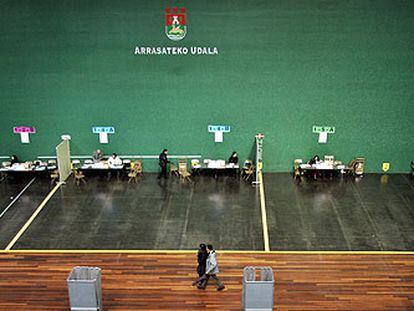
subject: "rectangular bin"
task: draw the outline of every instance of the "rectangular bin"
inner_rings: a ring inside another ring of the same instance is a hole
[[[97,267],[74,267],[69,275],[67,281],[71,311],[102,311],[101,273],[101,269]]]
[[[243,310],[248,311],[272,311],[274,306],[274,277],[272,269],[269,267],[255,267],[249,266],[244,268],[243,275],[243,293],[242,300]],[[256,280],[256,269],[260,271],[260,280]]]

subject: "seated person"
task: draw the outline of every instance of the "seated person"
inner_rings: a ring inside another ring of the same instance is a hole
[[[36,167],[46,166],[48,165],[40,160],[35,160],[34,162],[33,160],[33,165],[37,166]]]
[[[19,163],[18,157],[16,155],[12,155],[11,158],[10,162],[11,164],[12,165],[18,163]]]
[[[252,160],[245,160],[243,168],[246,169],[248,169],[252,167],[253,165],[253,164]]]
[[[103,152],[99,149],[93,152],[93,154],[92,159],[93,157],[93,162],[96,163],[100,162],[103,158]]]
[[[316,166],[317,164],[321,163],[320,159],[318,155],[316,155],[307,163],[312,166]],[[312,174],[314,180],[316,180],[318,175],[320,176],[320,172],[319,172],[316,170],[314,170]]]
[[[321,162],[319,157],[320,156],[316,155],[307,163],[311,165],[319,164]]]
[[[230,157],[228,161],[228,163],[236,165],[238,164],[238,157],[236,152],[233,152]]]
[[[123,163],[122,159],[115,153],[113,153],[111,157],[108,159],[108,163],[110,167],[117,166],[121,166]]]

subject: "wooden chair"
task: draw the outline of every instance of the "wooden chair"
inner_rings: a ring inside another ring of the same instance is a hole
[[[143,171],[143,166],[141,161],[140,160],[136,160],[138,161],[135,161],[134,169],[137,173],[137,176],[142,177]]]
[[[299,177],[300,179],[303,174],[301,169],[300,166],[303,162],[303,160],[301,159],[296,159],[294,160],[293,169],[293,178],[298,179]]]
[[[129,178],[128,183],[132,182],[133,180],[136,184],[141,176],[142,177],[143,168],[142,163],[142,162],[138,160],[133,163],[131,170],[128,175]]]
[[[178,171],[180,178],[180,180],[186,181],[186,180],[191,183],[192,181],[190,177],[191,177],[191,175],[188,171],[187,166],[187,160],[178,160]]]
[[[178,177],[180,176],[178,169],[178,167],[171,163],[170,164],[170,174],[171,176],[174,175]]]
[[[364,172],[364,167],[365,159],[361,157],[359,157],[350,161],[350,162],[348,165],[349,173],[354,176],[362,176]]]
[[[52,185],[58,182],[59,180],[59,173],[57,169],[54,170],[50,172],[51,184]]]
[[[253,177],[255,172],[255,168],[252,160],[247,160],[244,162],[244,166],[242,172],[242,179],[246,181],[250,181]]]
[[[7,161],[3,161],[5,162],[2,162],[2,167],[7,168],[11,166],[11,162]]]
[[[81,181],[86,184],[85,177],[85,176],[82,172],[77,169],[74,169],[72,170],[73,174],[74,181],[77,185],[78,186],[80,185]]]
[[[81,161],[78,159],[74,159],[75,160],[72,160],[71,164],[72,172],[75,168],[76,169],[81,166]]]
[[[138,182],[138,175],[136,171],[132,169],[129,173],[128,176],[129,177],[128,182],[129,183],[133,181],[136,183]]]

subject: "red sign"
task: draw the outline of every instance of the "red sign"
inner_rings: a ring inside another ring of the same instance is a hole
[[[36,129],[34,127],[26,126],[19,126],[17,127],[13,127],[13,133],[36,133]]]
[[[264,138],[264,134],[258,133],[257,135],[256,133],[256,138],[259,139],[263,139]]]
[[[177,7],[173,8],[172,13],[170,8],[166,8],[166,17],[165,15],[166,21],[166,26],[169,26],[174,24],[185,25],[186,25],[186,19],[185,8],[180,8],[180,13]]]

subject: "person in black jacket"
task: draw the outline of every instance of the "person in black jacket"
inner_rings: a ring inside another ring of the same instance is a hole
[[[19,160],[17,156],[16,155],[12,155],[10,159],[11,166],[12,165],[20,162],[19,161]]]
[[[197,255],[198,266],[197,267],[197,272],[200,278],[205,274],[206,268],[206,263],[208,256],[207,250],[205,244],[201,244],[200,243],[199,248]],[[207,285],[208,281],[208,279],[204,279],[197,287],[200,289],[205,289]]]
[[[229,158],[228,163],[237,165],[238,163],[238,156],[236,152],[234,151]]]
[[[159,165],[161,168],[161,170],[158,176],[158,180],[159,179],[163,176],[166,180],[168,178],[167,173],[167,164],[171,162],[167,159],[168,152],[167,148],[166,150],[165,148],[159,156]]]

